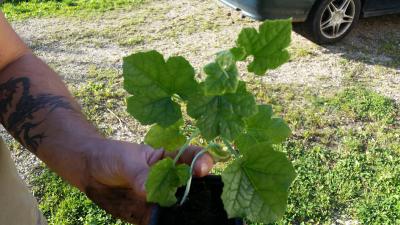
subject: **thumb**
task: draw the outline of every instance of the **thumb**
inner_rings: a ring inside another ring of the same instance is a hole
[[[135,187],[138,191],[138,195],[140,195],[142,197],[146,198],[146,196],[145,183],[146,183],[149,171],[150,168],[147,168],[139,173],[135,181],[135,183],[136,187]]]
[[[194,171],[194,175],[198,177],[203,177],[209,175],[210,172],[214,165],[214,161],[212,157],[209,153],[206,153],[199,157],[195,164]]]
[[[148,176],[151,165],[155,163],[163,157],[164,151],[160,150],[156,150],[146,145],[141,145],[139,149],[139,155],[131,156],[127,156],[125,160],[125,172],[126,178],[131,187],[134,189],[138,196],[146,198],[145,184]]]
[[[134,191],[137,196],[143,198],[141,199],[146,199],[145,184],[149,170],[149,166],[145,166],[131,165],[133,166],[128,166],[126,171],[125,173],[126,179],[129,185]]]

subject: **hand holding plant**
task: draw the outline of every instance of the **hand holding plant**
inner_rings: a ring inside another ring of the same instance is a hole
[[[152,125],[144,141],[155,148],[163,148],[167,151],[180,150],[174,158],[166,158],[152,165],[146,184],[147,200],[163,206],[173,206],[178,200],[175,196],[178,187],[186,185],[185,195],[179,200],[180,204],[184,203],[189,191],[194,167],[179,163],[180,159],[192,142],[204,142],[204,149],[198,153],[199,157],[207,151],[217,159],[231,162],[222,174],[224,185],[222,200],[229,217],[246,217],[255,222],[270,223],[280,219],[285,213],[289,188],[295,177],[294,168],[284,153],[274,150],[274,145],[281,143],[290,135],[290,129],[282,119],[274,116],[271,105],[258,104],[252,93],[247,90],[246,82],[240,80],[237,62],[242,61],[249,62],[248,71],[260,76],[265,74],[267,70],[277,68],[289,59],[288,47],[291,39],[291,20],[266,21],[260,26],[259,31],[253,28],[245,28],[241,32],[234,48],[218,53],[214,62],[204,66],[205,79],[201,81],[195,80],[195,71],[188,61],[182,57],[171,57],[166,60],[160,53],[153,51],[137,53],[124,58],[124,87],[132,96],[127,99],[128,112],[144,125]],[[195,156],[192,162],[193,166],[198,158]],[[189,116],[183,116],[184,112]]]
[[[143,225],[147,225],[152,207],[146,200],[145,184],[149,171],[150,167],[161,160],[175,156],[177,152],[166,152],[163,150],[156,150],[146,145],[142,145],[97,138],[89,141],[91,151],[87,151],[85,156],[86,160],[86,165],[85,174],[78,175],[84,177],[85,183],[81,189],[85,192],[90,199],[114,216],[135,224]],[[208,155],[203,155],[197,162],[194,171],[196,176],[207,176],[213,165],[213,159]],[[180,158],[178,164],[191,164],[194,158],[202,149],[198,147],[190,146]]]

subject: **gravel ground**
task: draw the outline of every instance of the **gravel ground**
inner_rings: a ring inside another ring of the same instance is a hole
[[[89,67],[121,69],[122,57],[137,51],[155,49],[167,55],[183,55],[198,69],[205,62],[210,61],[215,53],[232,46],[239,31],[246,26],[258,26],[259,23],[243,17],[238,13],[213,0],[188,1],[180,0],[173,1],[159,0],[145,4],[134,10],[119,10],[88,18],[77,17],[33,19],[13,23],[14,27],[36,54],[45,60],[62,76],[69,87],[74,88],[84,84],[87,79]],[[350,36],[338,44],[326,47],[316,45],[293,32],[293,43],[291,47],[293,58],[290,62],[278,69],[270,72],[264,82],[291,84],[316,88],[322,93],[329,93],[346,85],[352,81],[366,86],[400,102],[400,15],[362,19],[358,26]],[[39,162],[25,151],[13,151],[19,171],[24,179],[28,180],[31,168],[36,168]],[[134,141],[140,140],[143,133],[137,124],[133,129],[126,129],[120,124],[115,126],[114,137]],[[7,140],[10,144],[11,140],[7,135]]]

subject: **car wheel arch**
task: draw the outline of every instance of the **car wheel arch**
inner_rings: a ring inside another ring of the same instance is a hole
[[[317,9],[318,5],[324,0],[315,0],[313,4],[312,5],[312,6],[308,12],[307,17],[306,21],[307,19],[307,21],[309,20],[311,15],[313,15],[313,12]]]
[[[315,0],[310,9],[307,13],[306,21],[307,21],[311,18],[310,17],[317,8],[318,7],[318,3],[319,4],[324,0]],[[361,16],[363,15],[363,11],[365,3],[368,0],[361,0]]]

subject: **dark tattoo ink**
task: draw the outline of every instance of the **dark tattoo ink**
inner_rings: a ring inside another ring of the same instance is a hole
[[[35,153],[39,145],[46,136],[44,131],[33,130],[40,125],[47,118],[35,118],[34,113],[44,110],[45,114],[46,115],[58,108],[62,108],[72,110],[71,104],[61,96],[57,96],[49,94],[40,94],[34,97],[30,92],[30,79],[26,77],[22,77],[18,78],[12,78],[5,83],[0,84],[0,121],[9,132],[20,142],[30,149]]]

